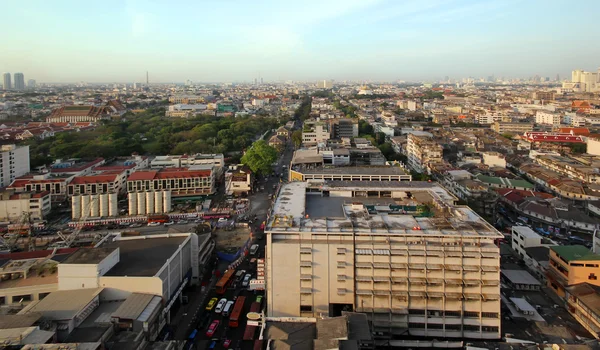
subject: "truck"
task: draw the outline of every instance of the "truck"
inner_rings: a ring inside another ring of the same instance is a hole
[[[168,215],[149,215],[148,218],[148,223],[165,223],[170,221],[170,219]]]

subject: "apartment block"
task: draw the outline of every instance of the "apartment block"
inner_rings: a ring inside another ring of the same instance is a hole
[[[29,146],[18,146],[11,144],[7,145],[2,145],[0,149],[0,183],[1,187],[5,187],[9,185],[17,178],[30,172],[30,161]]]
[[[305,128],[302,133],[302,141],[303,145],[316,145],[320,143],[324,143],[331,138],[330,124],[321,122],[316,122],[310,123],[305,123]]]
[[[567,309],[576,320],[597,339],[600,339],[600,287],[586,283],[581,283],[568,287],[566,293]]]
[[[50,193],[46,191],[41,192],[15,193],[13,189],[8,191],[0,192],[0,220],[5,221],[20,221],[24,213],[29,213],[32,220],[43,220],[46,215],[50,213],[51,205]]]
[[[585,282],[596,286],[600,286],[600,281],[598,278],[600,275],[600,255],[594,254],[585,247],[580,245],[571,245],[569,246],[556,246],[550,247],[550,255],[546,278],[548,287],[550,287],[563,299],[566,295],[567,287],[573,285]]]
[[[555,126],[559,126],[562,118],[560,114],[552,112],[546,111],[537,111],[535,117],[536,124],[550,125]]]
[[[213,194],[216,190],[215,185],[215,178],[213,170],[191,170],[185,168],[167,169],[134,172],[127,179],[127,193],[136,192],[170,190],[173,197],[184,196],[193,196]]]
[[[500,134],[508,133],[521,134],[532,131],[533,129],[533,123],[509,122],[495,121],[492,126],[492,130]]]
[[[305,317],[336,316],[343,310],[365,313],[373,324],[373,331],[388,337],[403,335],[451,338],[500,339],[500,292],[499,249],[493,242],[503,236],[468,207],[455,205],[457,199],[436,183],[425,182],[355,181],[331,181],[326,183],[294,182],[283,185],[273,208],[266,230],[266,272],[268,316]]]
[[[408,166],[416,172],[425,172],[428,163],[442,162],[443,147],[440,145],[431,138],[425,135],[409,134],[407,138],[407,148]]]
[[[568,176],[570,178],[580,180],[589,183],[596,183],[600,177],[600,174],[595,167],[583,164],[571,158],[560,156],[545,155],[543,156],[539,156],[535,158],[536,163],[547,169],[554,171],[560,174]]]

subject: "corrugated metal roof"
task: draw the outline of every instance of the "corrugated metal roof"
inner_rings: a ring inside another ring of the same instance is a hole
[[[73,318],[80,312],[101,292],[103,288],[93,288],[89,289],[67,290],[56,291],[51,293],[40,301],[22,310],[20,314],[24,314],[32,312],[38,312],[42,314],[44,318],[55,320],[68,320]]]
[[[121,319],[126,319],[133,320],[138,318],[146,308],[155,296],[151,294],[132,293],[121,305],[112,315],[112,317],[117,317]]]

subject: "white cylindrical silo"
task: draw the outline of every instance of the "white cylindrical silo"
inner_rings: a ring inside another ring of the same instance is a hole
[[[109,195],[109,216],[113,217],[118,216],[119,212],[118,211],[118,197],[117,193],[112,193],[110,194]]]
[[[155,213],[159,214],[164,213],[163,208],[163,191],[156,191],[155,190],[154,195]]]
[[[128,195],[129,215],[131,216],[138,215],[137,206],[137,194],[135,193],[129,193]]]
[[[163,212],[166,213],[170,213],[171,211],[171,191],[164,191],[163,198]]]
[[[78,220],[81,216],[81,196],[77,195],[72,197],[72,219],[74,220]]]
[[[109,215],[109,195],[107,194],[101,194],[99,200],[100,198],[100,211],[99,216],[104,217],[108,217]]]
[[[81,218],[85,218],[90,216],[90,196],[88,195],[81,195]]]
[[[155,212],[154,192],[153,191],[150,191],[146,192],[146,213],[149,214],[154,214]]]
[[[146,213],[146,197],[145,192],[138,192],[137,194],[138,214],[141,215],[145,215]]]
[[[90,216],[93,217],[99,217],[100,215],[100,199],[99,195],[92,195],[90,199]]]

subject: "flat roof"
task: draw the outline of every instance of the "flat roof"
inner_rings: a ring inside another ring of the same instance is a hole
[[[305,174],[329,174],[352,175],[382,175],[386,176],[393,175],[408,175],[408,173],[403,169],[397,166],[389,166],[383,165],[381,166],[337,166],[339,167],[331,166],[320,166],[312,168],[300,169],[298,171]]]
[[[530,304],[523,298],[519,298],[511,297],[510,299],[513,303],[520,311],[527,312],[534,312],[536,311],[534,307]]]
[[[17,315],[10,315],[12,314],[4,315],[0,316],[0,329],[19,328],[26,327],[30,327],[37,323],[41,319],[42,315],[39,313],[32,312],[27,314]]]
[[[512,230],[518,233],[526,238],[540,238],[542,237],[530,228],[525,226],[512,226]]]
[[[115,241],[105,246],[107,248],[120,248],[120,254],[119,262],[104,275],[107,276],[137,276],[148,277],[155,276],[158,271],[162,268],[168,258],[172,256],[178,248],[189,236],[162,237],[142,236],[134,239],[121,240]]]
[[[501,272],[511,283],[516,284],[538,285],[542,284],[536,279],[528,272],[524,270],[508,270],[502,269]]]
[[[81,248],[66,259],[61,264],[98,264],[111,254],[116,248],[98,247],[100,248]]]
[[[31,304],[20,312],[19,314],[26,314],[32,312],[34,312],[42,314],[44,318],[52,320],[69,320],[75,317],[80,312],[101,292],[103,288],[91,288],[87,289],[65,290],[55,291],[36,303]]]
[[[454,205],[455,197],[451,196],[445,189],[434,183],[422,182],[418,183],[393,181],[333,181],[315,184],[303,182],[294,182],[283,185],[274,204],[271,217],[266,231],[297,231],[328,232],[354,234],[408,234],[413,235],[466,236],[496,238],[503,237],[497,230],[467,206]],[[368,194],[377,191],[391,192],[393,198],[387,197],[368,196]],[[328,190],[330,194],[324,196],[322,192]]]
[[[316,339],[317,331],[315,322],[273,322],[267,321],[264,339],[273,340],[311,340],[311,346],[313,339]]]
[[[570,245],[566,246],[554,246],[550,247],[554,252],[566,260],[567,262],[579,260],[600,260],[600,255],[594,254],[587,248],[581,245]]]
[[[132,320],[137,319],[140,315],[146,308],[152,300],[152,299],[157,298],[161,299],[161,297],[155,295],[149,294],[137,293],[133,293],[127,297],[127,298],[120,306],[112,315],[113,317],[117,317],[121,319],[128,319]]]

